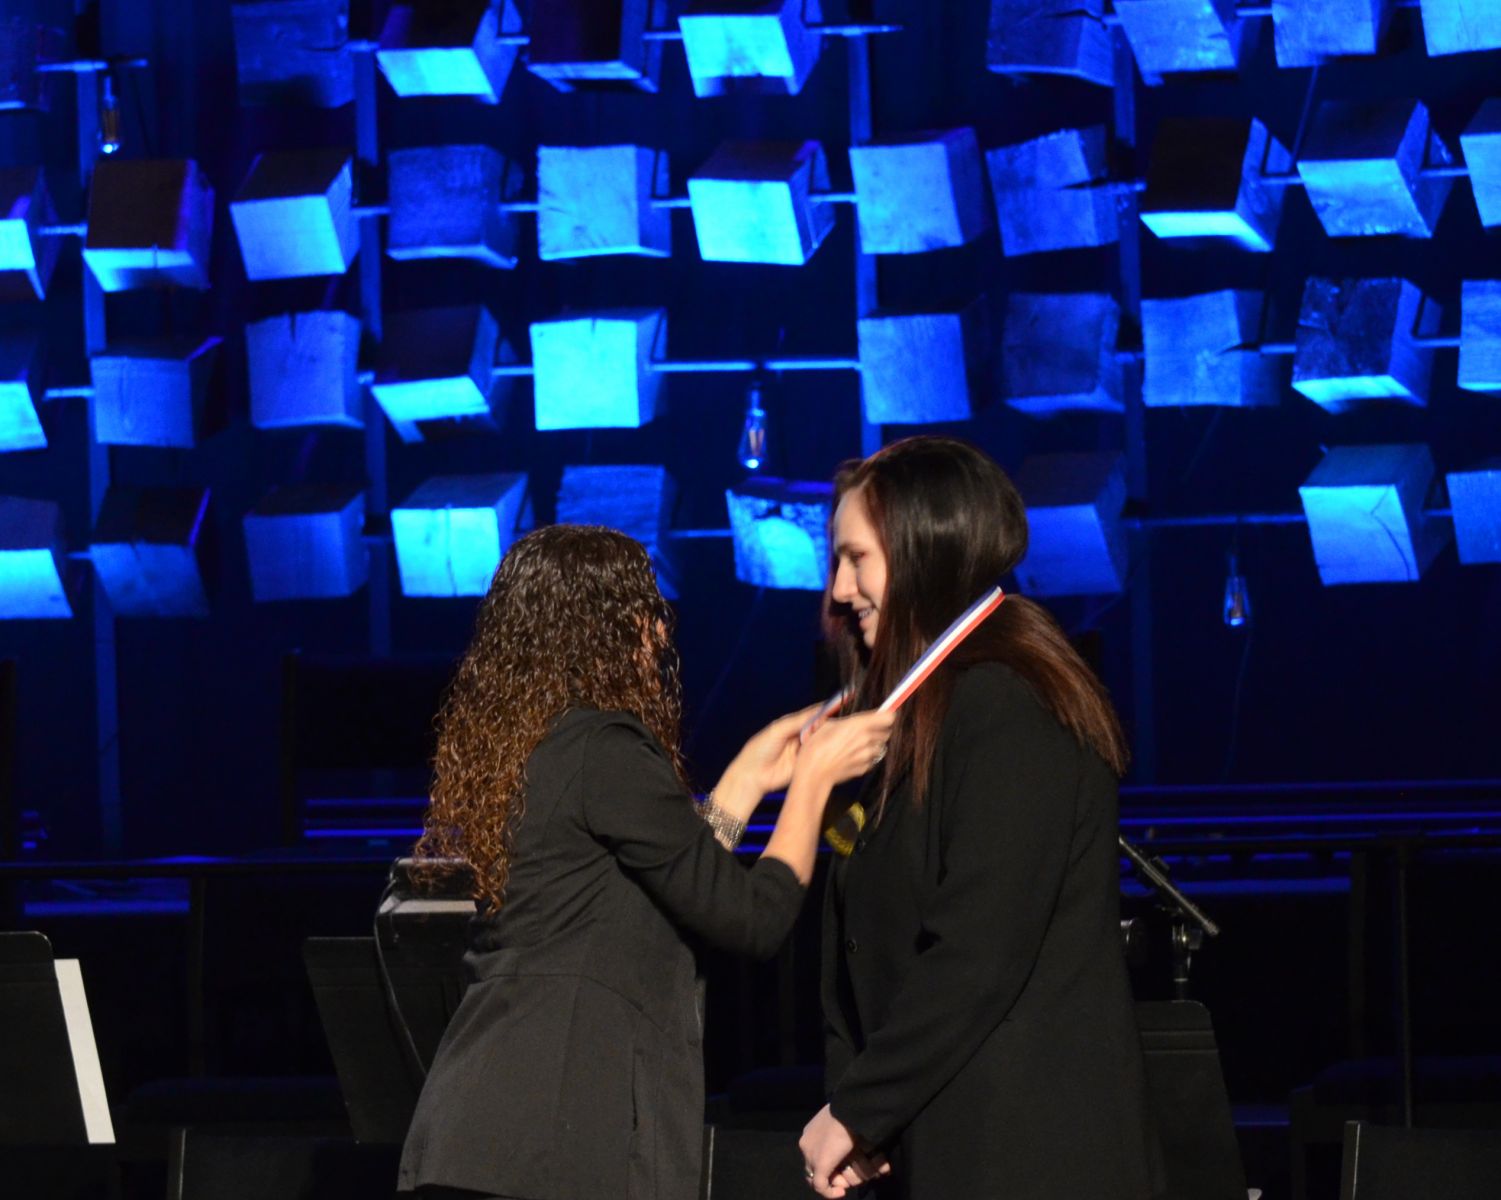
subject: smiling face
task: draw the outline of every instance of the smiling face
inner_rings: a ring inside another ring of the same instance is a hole
[[[884,547],[870,518],[861,488],[845,493],[834,516],[835,574],[830,594],[833,601],[849,607],[858,625],[863,642],[867,648],[873,647],[880,611],[886,597],[887,563]]]

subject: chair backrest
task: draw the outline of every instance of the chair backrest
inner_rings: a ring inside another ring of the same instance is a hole
[[[1385,1127],[1353,1120],[1345,1125],[1340,1198],[1346,1200],[1493,1200],[1501,1194],[1501,1129],[1480,1130]]]

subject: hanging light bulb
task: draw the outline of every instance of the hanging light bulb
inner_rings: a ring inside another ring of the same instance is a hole
[[[762,385],[759,379],[753,379],[746,390],[747,402],[744,422],[737,450],[737,458],[744,468],[753,472],[765,465],[767,446],[767,428],[766,413],[762,405]]]
[[[1227,572],[1224,588],[1223,609],[1223,619],[1226,625],[1232,627],[1240,627],[1249,623],[1251,615],[1250,599],[1245,577],[1241,574],[1236,551],[1232,550],[1228,553]]]
[[[100,74],[101,90],[99,116],[99,150],[102,155],[109,156],[116,154],[121,149],[120,118],[119,109],[115,94],[112,74],[107,71]]]

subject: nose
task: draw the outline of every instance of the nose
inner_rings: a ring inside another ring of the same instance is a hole
[[[831,589],[831,597],[835,602],[843,604],[853,604],[857,594],[854,584],[854,568],[847,560],[839,559],[836,563],[833,585]]]

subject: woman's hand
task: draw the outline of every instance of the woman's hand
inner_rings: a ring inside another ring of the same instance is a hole
[[[804,777],[828,789],[839,783],[864,775],[883,759],[895,718],[895,713],[873,710],[846,717],[827,720],[809,735],[796,759],[793,769],[794,777]]]
[[[891,1166],[879,1152],[866,1153],[859,1148],[853,1135],[832,1113],[826,1104],[806,1125],[799,1143],[805,1165],[805,1177],[811,1188],[820,1196],[837,1198],[873,1179],[890,1174]]]
[[[714,790],[715,802],[738,820],[747,821],[768,792],[783,790],[789,785],[800,746],[799,735],[804,725],[815,716],[821,706],[815,705],[775,720],[748,740],[727,768]]]

